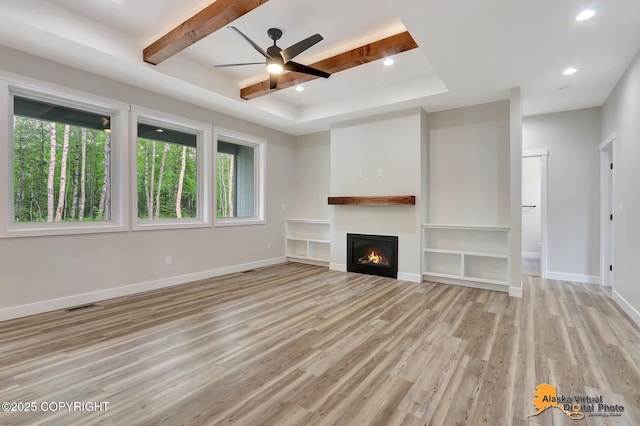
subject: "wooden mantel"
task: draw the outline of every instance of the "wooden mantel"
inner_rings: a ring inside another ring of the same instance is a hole
[[[354,196],[332,197],[328,197],[328,204],[331,205],[415,205],[415,195],[396,195],[394,196]]]

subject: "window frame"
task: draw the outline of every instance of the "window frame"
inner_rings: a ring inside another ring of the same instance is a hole
[[[125,212],[125,201],[128,197],[128,188],[126,184],[128,177],[128,151],[125,147],[128,140],[129,124],[129,105],[106,98],[44,82],[8,77],[0,74],[0,127],[7,130],[0,135],[0,170],[5,170],[6,184],[0,185],[0,200],[6,201],[6,208],[0,208],[0,238],[84,234],[129,231],[129,216]],[[111,217],[110,221],[15,223],[14,218],[14,130],[13,126],[14,110],[14,96],[45,102],[98,114],[109,114],[111,118],[111,157],[110,161],[111,205]]]
[[[131,207],[132,227],[133,231],[166,229],[202,228],[211,226],[210,203],[210,182],[211,168],[209,164],[211,142],[212,126],[208,124],[139,106],[132,105],[130,115],[131,153]],[[158,219],[138,218],[138,179],[137,160],[138,122],[184,132],[196,134],[197,203],[197,217],[193,218]]]
[[[214,127],[213,172],[213,204],[212,214],[214,227],[253,225],[267,224],[265,213],[266,187],[266,152],[267,140],[262,138],[219,127]],[[222,218],[217,217],[217,166],[218,142],[220,139],[228,143],[247,146],[254,149],[254,215],[251,217],[244,217]]]

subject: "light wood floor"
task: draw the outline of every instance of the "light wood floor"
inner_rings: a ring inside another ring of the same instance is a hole
[[[41,402],[54,401],[109,401],[107,412],[50,412],[22,413],[0,412],[0,424],[83,424],[148,425],[210,424],[447,425],[569,425],[640,424],[640,331],[597,286],[526,278],[524,299],[509,298],[507,294],[431,283],[416,284],[363,275],[332,272],[324,268],[292,263],[98,303],[94,308],[68,313],[60,311],[0,323],[0,401]],[[618,418],[587,417],[581,421],[571,420],[558,409],[550,409],[536,417],[526,418],[535,411],[532,401],[537,384],[545,382],[555,385],[561,395],[602,395],[606,403],[623,405],[626,411]]]

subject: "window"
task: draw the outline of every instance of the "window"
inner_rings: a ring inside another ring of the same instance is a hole
[[[126,112],[117,108],[68,98],[18,87],[11,87],[4,81],[3,97],[8,105],[10,155],[8,159],[10,208],[6,213],[6,236],[61,234],[119,230],[123,229],[121,206],[120,176],[113,177],[121,167],[119,143],[122,139],[123,122],[126,118]]]
[[[206,145],[205,141],[210,133],[206,125],[137,108],[135,160],[137,174],[134,205],[137,211],[137,229],[204,226],[208,225],[206,210],[205,172],[206,164]]]
[[[225,130],[218,130],[216,134],[215,173],[215,194],[216,206],[215,225],[231,225],[264,223],[264,182],[265,140]]]

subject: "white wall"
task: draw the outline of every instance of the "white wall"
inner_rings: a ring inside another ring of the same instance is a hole
[[[614,243],[614,297],[625,311],[640,325],[640,261],[640,187],[640,51],[634,59],[603,106],[601,139],[604,140],[608,135],[615,133],[616,139],[614,143],[614,224],[615,228]]]
[[[423,115],[419,108],[361,121],[340,124],[331,130],[330,172],[330,196],[416,195],[416,206],[332,206],[331,263],[339,270],[346,262],[346,233],[397,235],[399,239],[399,278],[421,281],[420,218],[419,209],[424,200],[420,200],[421,188],[421,170]]]
[[[598,146],[600,142],[601,129],[600,122],[601,108],[591,108],[581,110],[534,116],[524,118],[523,129],[524,135],[523,150],[548,149],[548,202],[547,207],[548,251],[547,255],[549,278],[595,283],[599,282],[599,159]]]
[[[286,212],[280,206],[293,204],[294,137],[289,135],[143,90],[0,46],[0,69],[124,102],[131,103],[204,122],[267,139],[266,225],[178,230],[165,230],[83,235],[0,239],[0,319],[49,308],[53,309],[125,293],[202,277],[240,265],[257,265],[284,260],[283,220]],[[172,255],[172,265],[164,266],[164,257]],[[6,200],[0,200],[1,208],[6,208]],[[7,150],[2,149],[0,155],[7,155]],[[272,249],[266,249],[269,241]]]
[[[287,217],[293,218],[316,219],[330,219],[331,209],[327,201],[330,190],[330,132],[326,131],[297,137],[294,156],[294,203],[289,210]]]
[[[429,194],[428,221],[432,223],[476,225],[495,225],[508,226],[510,221],[509,214],[510,191],[509,180],[510,162],[509,101],[502,101],[469,107],[433,113],[429,114]]]

